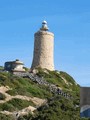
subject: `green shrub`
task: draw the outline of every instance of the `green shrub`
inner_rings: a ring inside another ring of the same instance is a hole
[[[4,110],[13,112],[12,111],[20,110],[24,108],[30,106],[28,105],[35,106],[33,102],[25,100],[17,99],[15,98],[5,103],[0,104],[0,110],[3,111]]]
[[[0,93],[0,100],[5,100],[5,98],[6,98],[4,94]]]
[[[3,114],[0,113],[0,120],[15,120],[11,115],[7,115]]]

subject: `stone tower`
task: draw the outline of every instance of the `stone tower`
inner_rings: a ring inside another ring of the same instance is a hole
[[[48,28],[47,23],[48,22],[44,21],[42,22],[42,26],[39,31],[35,33],[34,38],[35,42],[34,40],[34,47],[33,60],[32,64],[31,69],[38,68],[38,67],[45,68],[49,70],[54,70],[54,55],[53,57],[54,53],[54,34],[48,31]]]

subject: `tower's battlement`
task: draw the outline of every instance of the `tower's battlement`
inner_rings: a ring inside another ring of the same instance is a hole
[[[48,31],[44,31],[40,30],[34,34],[36,35],[34,36],[38,35],[38,36],[42,34],[43,35],[48,35],[46,34],[53,36],[54,38],[54,34]]]
[[[48,29],[47,22],[45,21],[43,22],[42,23],[42,27],[39,31],[35,33],[34,38],[35,39],[34,43],[34,47],[33,60],[31,68],[32,69],[39,67],[48,69],[50,70],[54,70],[54,56],[53,58],[54,52],[54,34],[48,31]]]

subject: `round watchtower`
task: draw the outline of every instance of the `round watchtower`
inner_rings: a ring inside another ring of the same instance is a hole
[[[47,25],[47,23],[48,22],[44,21],[42,22],[42,26],[39,31],[35,33],[34,38],[35,42],[34,40],[34,47],[33,60],[32,64],[31,69],[34,69],[38,67],[45,68],[49,70],[54,70],[54,55],[53,57],[54,53],[54,34],[48,31],[49,29]]]

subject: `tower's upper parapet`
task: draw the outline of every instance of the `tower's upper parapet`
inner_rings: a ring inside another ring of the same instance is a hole
[[[40,30],[46,31],[50,30],[49,29],[47,25],[47,22],[45,21],[42,22],[42,28],[41,26]]]
[[[38,30],[35,34],[35,36],[39,35],[37,36],[44,35],[48,35],[46,34],[53,36],[54,38],[54,34],[52,32],[48,31],[49,29],[47,23],[48,22],[44,20],[42,23],[42,26],[39,31]]]

